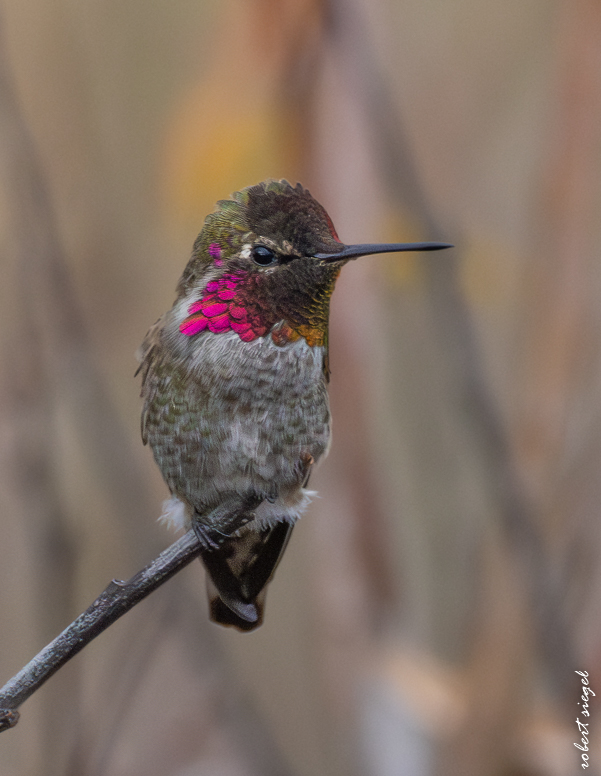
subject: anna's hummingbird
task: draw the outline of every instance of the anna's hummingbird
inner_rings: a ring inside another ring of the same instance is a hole
[[[363,245],[342,244],[326,211],[301,185],[269,180],[244,189],[217,203],[194,244],[192,255],[179,282],[174,306],[149,330],[140,350],[143,400],[142,437],[150,446],[173,497],[165,503],[164,516],[178,527],[193,528],[202,546],[201,556],[206,568],[212,620],[248,632],[262,623],[265,590],[287,545],[294,523],[305,510],[313,494],[306,489],[313,466],[326,455],[330,442],[330,412],[326,387],[328,380],[328,324],[330,300],[341,267],[352,259],[368,254],[413,250],[434,250],[451,246],[439,243]]]

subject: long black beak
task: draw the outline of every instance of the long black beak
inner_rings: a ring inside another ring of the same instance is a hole
[[[345,246],[338,253],[320,253],[314,254],[314,258],[329,262],[354,259],[359,257],[373,254],[394,252],[413,251],[425,251],[440,250],[454,247],[453,245],[445,243],[433,242],[425,242],[421,243],[379,244],[360,244]]]

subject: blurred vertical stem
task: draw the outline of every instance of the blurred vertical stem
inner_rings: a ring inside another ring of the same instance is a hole
[[[0,165],[5,190],[13,253],[16,306],[22,313],[17,320],[6,321],[3,345],[3,379],[11,405],[3,408],[7,423],[12,424],[14,444],[9,464],[14,472],[13,481],[34,550],[33,560],[36,572],[36,630],[44,641],[71,617],[74,565],[72,539],[67,528],[54,474],[53,445],[56,432],[53,423],[52,382],[40,319],[35,313],[39,301],[38,273],[44,275],[44,268],[60,266],[61,252],[54,220],[36,153],[17,101],[6,56],[6,47],[3,40],[0,49]],[[77,727],[78,677],[71,672],[67,685],[70,698],[67,704],[63,685],[44,697],[44,744],[39,756],[45,760],[44,770],[50,774],[58,772],[64,747],[58,733],[68,725]]]
[[[536,519],[535,509],[529,498],[514,456],[504,421],[487,382],[470,309],[461,290],[456,256],[435,257],[425,256],[423,260],[428,270],[430,299],[433,318],[437,325],[448,383],[456,393],[488,476],[487,487],[500,515],[503,529],[515,558],[519,561],[523,580],[530,588],[532,609],[538,630],[540,650],[546,655],[555,687],[560,690],[570,678],[569,670],[573,664],[572,648],[561,603],[564,580],[553,573]],[[362,23],[360,4],[355,0],[329,0],[330,36],[344,62],[344,71],[370,121],[374,149],[382,176],[393,198],[422,224],[429,239],[437,240],[450,238],[432,209],[415,165],[409,142],[386,81],[370,49],[366,26]],[[460,237],[452,235],[453,241],[460,244]]]

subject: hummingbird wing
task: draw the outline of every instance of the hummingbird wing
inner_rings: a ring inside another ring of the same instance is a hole
[[[142,343],[135,354],[139,364],[138,368],[135,373],[136,377],[141,371],[142,375],[141,395],[144,399],[144,403],[141,418],[141,430],[143,442],[146,445],[148,441],[146,430],[146,419],[149,407],[156,393],[156,385],[151,381],[147,381],[148,374],[152,370],[157,354],[157,346],[159,345],[160,335],[164,323],[165,315],[163,315],[152,325],[146,334]]]
[[[208,572],[207,583],[211,619],[220,624],[233,626],[242,631],[251,631],[262,624],[266,588],[284,552],[294,526],[286,522],[280,522],[258,531],[248,530],[241,536],[229,537],[216,549],[202,551],[202,559]]]

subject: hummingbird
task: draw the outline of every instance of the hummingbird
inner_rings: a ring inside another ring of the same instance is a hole
[[[307,489],[313,467],[327,454],[330,444],[328,329],[330,301],[341,268],[350,261],[370,254],[416,250],[436,250],[453,246],[442,243],[344,245],[326,211],[301,184],[268,180],[246,188],[217,203],[193,245],[191,257],[179,281],[174,305],[149,330],[138,353],[142,378],[142,438],[150,447],[172,496],[165,502],[162,517],[176,528],[193,529],[202,549],[200,555],[206,569],[210,616],[214,622],[249,632],[262,624],[266,589],[284,552],[294,526],[315,493]]]

